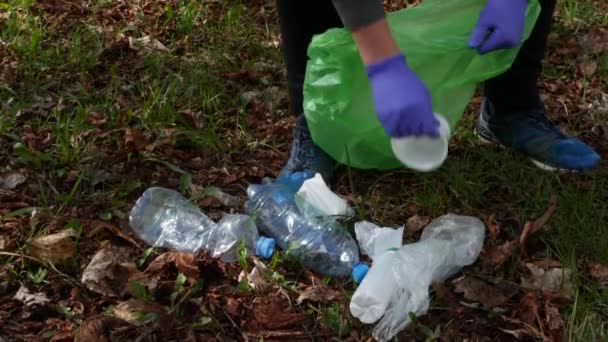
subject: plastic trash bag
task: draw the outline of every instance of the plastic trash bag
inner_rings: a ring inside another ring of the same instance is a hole
[[[345,29],[331,29],[313,38],[308,50],[309,59],[304,84],[304,111],[314,141],[338,162],[362,169],[388,169],[401,167],[401,163],[394,156],[387,136],[375,116],[369,83],[356,47],[350,33]],[[407,57],[408,63],[431,91],[433,111],[442,114],[447,120],[453,132],[473,94],[477,84],[502,73],[512,65],[521,45],[513,49],[495,51],[482,56],[468,47],[468,40],[486,0],[424,0],[420,5],[387,14],[387,20],[401,50]],[[528,6],[524,39],[528,39],[540,12],[540,6],[537,0],[530,0]]]

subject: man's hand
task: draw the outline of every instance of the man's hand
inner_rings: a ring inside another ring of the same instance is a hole
[[[480,15],[476,26],[470,37],[469,46],[477,51],[482,55],[495,50],[515,47],[520,43],[523,35],[525,19],[525,15],[527,4],[527,0],[488,0]]]
[[[437,137],[439,124],[432,111],[431,98],[429,91],[424,84],[407,65],[405,57],[400,53],[375,63],[366,65],[367,74],[371,84],[373,99],[377,117],[388,135],[392,137],[403,137],[412,135],[419,136],[425,135]]]
[[[421,135],[438,136],[439,123],[433,114],[430,93],[424,84],[408,66],[405,58],[401,53],[391,34],[386,20],[382,19],[369,25],[357,29],[352,32],[353,37],[356,42],[370,82],[377,118],[389,136],[394,137],[403,137],[411,135]]]

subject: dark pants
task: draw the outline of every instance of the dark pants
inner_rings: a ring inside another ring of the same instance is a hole
[[[291,112],[296,115],[303,112],[302,106],[303,98],[302,90],[307,60],[307,49],[313,35],[321,33],[330,28],[344,27],[330,0],[277,0],[278,13],[283,42],[283,51],[287,72],[287,77]],[[498,108],[513,109],[527,108],[539,105],[540,101],[537,86],[537,82],[542,70],[542,62],[545,52],[547,38],[549,33],[556,0],[540,0],[542,11],[535,27],[530,37],[524,44],[511,69],[495,78],[487,81],[485,85],[485,94]]]

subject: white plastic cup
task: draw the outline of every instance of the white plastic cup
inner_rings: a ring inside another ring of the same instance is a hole
[[[439,137],[435,138],[427,136],[410,136],[402,138],[392,138],[391,141],[393,152],[397,159],[406,166],[417,171],[426,172],[432,171],[440,167],[447,157],[449,140],[451,135],[451,130],[447,121],[442,115],[436,113],[434,114],[440,124],[439,129]]]

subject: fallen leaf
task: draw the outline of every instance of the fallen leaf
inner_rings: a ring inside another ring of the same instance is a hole
[[[608,52],[608,28],[596,26],[590,28],[589,32],[581,37],[580,38],[580,42],[582,46],[587,54],[599,54]]]
[[[464,294],[465,299],[472,301],[481,303],[486,310],[504,304],[509,298],[503,294],[499,288],[473,277],[468,276],[464,276],[454,281],[455,288],[455,292]]]
[[[128,37],[129,47],[130,48],[136,51],[145,52],[159,51],[166,52],[170,50],[158,40],[150,38],[150,36],[143,36],[145,37],[138,38]]]
[[[501,331],[509,335],[513,336],[518,340],[522,340],[525,336],[529,336],[530,335],[528,331],[524,329],[519,329],[515,330],[511,329],[507,329],[499,328]]]
[[[582,74],[586,77],[592,77],[595,73],[597,69],[597,61],[595,60],[591,60],[581,64],[581,68]]]
[[[173,266],[180,272],[187,276],[191,281],[196,282],[199,276],[199,269],[196,263],[195,255],[193,254],[174,252],[165,252],[157,257],[149,264],[144,273],[151,275],[156,275],[164,272],[168,267]]]
[[[540,268],[558,268],[563,267],[562,263],[558,260],[552,259],[536,259],[529,262]]]
[[[12,249],[14,244],[13,243],[10,238],[6,237],[8,236],[0,235],[0,251],[8,251]]]
[[[126,321],[116,317],[101,315],[96,315],[83,322],[79,328],[74,339],[74,342],[110,342],[111,338],[110,337],[115,330],[122,328],[127,328],[132,325]]]
[[[517,241],[509,241],[501,245],[497,245],[490,247],[487,251],[483,251],[480,259],[483,265],[487,268],[492,270],[496,270],[502,266],[506,261],[506,260],[512,256],[514,249],[517,245]]]
[[[425,216],[414,215],[407,220],[405,228],[405,233],[408,237],[412,236],[423,228],[430,222],[430,218]]]
[[[518,314],[519,319],[528,324],[533,325],[540,321],[539,311],[541,305],[538,299],[534,293],[526,293],[526,295],[521,299]]]
[[[495,214],[491,214],[488,218],[486,224],[486,225],[488,232],[488,236],[493,239],[499,238],[498,237],[500,233],[500,228],[499,228],[496,220],[496,216]]]
[[[132,150],[134,147],[134,140],[133,133],[131,129],[132,128],[126,128],[124,134],[124,145],[126,146],[127,150]]]
[[[50,302],[49,298],[45,294],[41,292],[32,294],[25,286],[21,286],[13,298],[14,299],[21,302],[27,306],[44,305]]]
[[[106,230],[112,234],[121,238],[130,243],[139,249],[143,251],[145,249],[132,238],[128,235],[119,227],[115,225],[105,222],[98,220],[81,220],[81,224],[86,229],[83,229],[86,237],[90,238],[96,235],[101,229]]]
[[[110,297],[121,297],[130,291],[132,282],[137,281],[143,283],[149,287],[154,287],[150,284],[145,284],[147,278],[139,271],[134,263],[130,261],[123,251],[112,246],[108,246],[98,251],[83,272],[81,280],[84,285],[91,290],[100,294]]]
[[[564,322],[562,317],[558,309],[554,304],[549,301],[545,301],[545,307],[546,323],[552,336],[554,341],[563,341],[564,326]]]
[[[589,269],[589,272],[592,278],[599,283],[600,288],[608,288],[608,267],[605,266],[600,264],[592,264]]]
[[[19,185],[25,182],[26,178],[24,175],[18,172],[11,172],[1,177],[1,187],[7,190],[13,190]]]
[[[252,257],[254,264],[252,271],[248,274],[243,270],[239,276],[238,282],[240,282],[246,279],[250,287],[256,290],[263,291],[270,287],[272,285],[267,279],[267,275],[273,272],[265,265],[255,257]]]
[[[152,324],[159,324],[166,332],[170,326],[172,321],[170,317],[163,306],[160,305],[153,302],[147,302],[137,299],[129,299],[128,301],[122,302],[112,308],[112,314],[116,317],[134,325],[138,326]]]
[[[40,237],[29,242],[29,251],[31,256],[44,260],[48,260],[54,263],[58,263],[66,260],[72,257],[75,253],[75,243],[73,239],[78,235],[73,229],[62,230],[61,232]]]
[[[550,292],[557,293],[567,298],[571,298],[572,290],[570,280],[571,270],[566,268],[553,268],[545,270],[538,267],[531,263],[526,263],[526,266],[530,272],[530,276],[522,276],[522,287],[530,289],[540,290],[546,292]]]
[[[286,329],[294,326],[306,320],[307,318],[307,313],[297,313],[285,312],[285,308],[288,304],[283,297],[272,296],[274,297],[259,297],[255,298],[252,304],[252,310],[254,318],[264,329],[273,330]]]
[[[551,340],[546,337],[535,325],[532,325],[522,321],[504,316],[500,316],[504,321],[514,325],[521,326],[526,331],[528,335],[529,335],[535,338],[533,340],[546,342],[550,342]],[[524,340],[528,340],[530,339],[526,339]]]
[[[240,302],[231,297],[227,297],[224,305],[224,309],[227,314],[233,317],[235,317],[239,315],[239,310],[241,306]]]
[[[528,237],[537,233],[544,227],[551,217],[556,209],[557,205],[557,200],[558,198],[556,194],[552,194],[549,200],[548,205],[543,215],[534,221],[533,222],[529,221],[525,225],[519,240],[519,243],[523,251],[528,238]]]
[[[337,299],[341,297],[341,293],[324,284],[318,284],[309,287],[304,290],[298,297],[297,302],[299,305],[308,300],[314,302],[326,303],[333,300]]]

